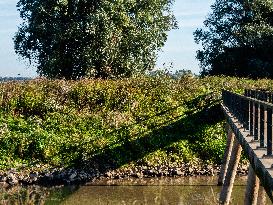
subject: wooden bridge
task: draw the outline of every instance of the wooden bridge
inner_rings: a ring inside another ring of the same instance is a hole
[[[236,173],[242,150],[243,150],[250,163],[246,190],[245,195],[245,204],[256,204],[261,205],[266,203],[266,192],[272,203],[273,201],[272,191],[273,189],[273,177],[272,128],[273,94],[268,92],[250,90],[246,90],[244,96],[227,91],[222,91],[223,103],[222,107],[227,119],[228,129],[227,143],[223,163],[220,174],[218,184],[222,186],[220,197],[220,204],[229,204]]]

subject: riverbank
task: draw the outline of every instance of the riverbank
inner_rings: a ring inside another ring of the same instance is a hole
[[[209,176],[214,176],[218,175],[220,171],[220,165],[204,164],[188,164],[182,164],[178,166],[150,166],[138,166],[131,168],[122,168],[114,170],[110,169],[104,172],[90,168],[89,170],[80,169],[65,169],[61,168],[49,169],[45,169],[42,171],[38,171],[42,167],[37,167],[35,172],[35,167],[32,171],[28,170],[24,170],[18,171],[15,169],[11,169],[5,172],[0,172],[0,186],[4,188],[7,187],[21,185],[34,185],[47,186],[66,185],[81,184],[108,179],[118,180],[119,179],[137,179],[169,177],[186,177]],[[237,176],[246,176],[248,172],[248,163],[244,162],[239,165],[237,172]]]
[[[122,177],[188,176],[195,175],[213,175],[220,169],[215,166],[205,167],[209,164],[217,165],[221,163],[226,141],[225,119],[221,110],[221,90],[225,89],[240,93],[246,88],[258,88],[272,90],[272,80],[254,80],[223,77],[215,77],[201,78],[190,76],[175,77],[166,75],[158,75],[116,80],[87,80],[73,81],[37,79],[24,82],[9,82],[0,84],[0,165],[1,181],[11,185],[19,183],[28,184],[37,183],[57,183],[64,184],[90,180],[102,177],[117,178]]]

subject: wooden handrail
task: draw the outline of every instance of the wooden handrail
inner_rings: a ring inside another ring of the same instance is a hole
[[[245,89],[245,91],[244,95],[247,97],[249,97],[257,99],[263,101],[272,103],[273,101],[273,92],[269,91],[257,90]]]
[[[235,178],[236,171],[240,160],[241,152],[243,149],[250,163],[248,176],[247,187],[245,194],[245,204],[261,204],[261,200],[257,196],[263,197],[264,192],[265,190],[273,204],[273,154],[272,131],[273,93],[264,91],[245,90],[245,95],[240,95],[223,89],[222,94],[223,101],[222,108],[227,120],[228,135],[227,136],[227,143],[222,166],[218,181],[218,184],[223,186],[222,187],[219,200],[220,204],[229,204]],[[260,194],[258,196],[258,190]]]
[[[268,96],[272,95],[269,92],[246,90],[244,95],[237,94],[229,91],[223,90],[222,93],[223,99],[223,103],[237,119],[242,124],[244,129],[250,131],[250,134],[255,138],[253,139],[260,142],[260,147],[267,148],[267,155],[271,157],[273,153],[272,140],[272,117],[273,105],[270,101]]]

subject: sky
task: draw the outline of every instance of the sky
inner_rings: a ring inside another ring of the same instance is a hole
[[[173,30],[169,32],[168,40],[160,53],[157,62],[157,67],[170,69],[174,71],[183,69],[190,70],[195,73],[199,73],[200,69],[197,60],[195,59],[196,51],[201,47],[194,43],[193,32],[198,28],[202,27],[203,22],[210,11],[210,5],[215,1],[211,0],[175,0],[173,7],[174,13],[178,22],[179,29]],[[12,39],[20,24],[19,12],[17,11],[16,4],[18,0],[0,0],[0,77],[14,77],[19,75],[26,77],[33,77],[37,76],[35,67],[29,67],[26,61],[23,60],[15,54],[14,49],[13,41]]]

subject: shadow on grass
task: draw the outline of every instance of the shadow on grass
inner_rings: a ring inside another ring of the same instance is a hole
[[[139,134],[142,136],[132,140],[132,136],[130,136],[129,128],[125,128],[121,130],[116,131],[121,137],[118,143],[109,145],[103,149],[97,154],[91,158],[88,164],[89,167],[95,166],[99,171],[103,173],[109,171],[109,170],[118,168],[131,162],[135,162],[141,159],[150,153],[152,153],[160,149],[163,149],[174,143],[184,139],[190,143],[194,143],[199,140],[196,136],[198,132],[210,125],[214,125],[224,120],[224,117],[221,111],[220,104],[215,105],[198,111],[194,110],[192,112],[188,112],[185,116],[180,116],[170,122],[163,122],[165,123],[157,126],[161,128],[154,128],[150,133],[144,134]],[[84,161],[83,164],[87,164]]]
[[[198,133],[209,126],[214,125],[224,120],[224,116],[218,101],[205,102],[206,105],[201,107],[198,105],[200,101],[206,100],[205,96],[201,99],[193,99],[193,101],[186,104],[189,111],[171,121],[166,121],[160,125],[157,124],[158,127],[150,128],[152,131],[148,133],[138,133],[141,135],[134,138],[131,137],[130,130],[133,125],[127,127],[123,127],[108,134],[110,135],[115,134],[116,136],[120,136],[118,142],[109,145],[101,150],[87,161],[83,161],[79,159],[74,163],[85,169],[91,169],[98,170],[102,174],[114,169],[116,169],[131,162],[137,162],[147,155],[160,149],[164,149],[174,143],[184,139],[193,144],[194,142],[202,140],[197,137]],[[87,181],[79,182],[74,188],[67,193],[63,191],[58,192],[60,196],[50,195],[57,198],[65,198],[77,191],[80,186],[79,185],[84,183]],[[49,186],[64,183],[61,181],[55,181],[51,182],[47,181],[40,181],[41,185]],[[168,111],[160,112],[151,118],[165,115]],[[144,125],[148,119],[144,119],[136,125]]]

